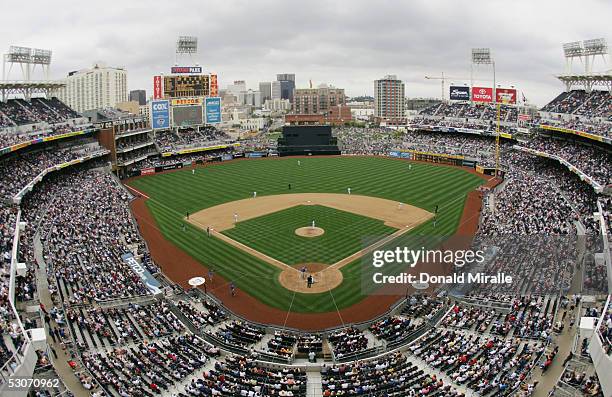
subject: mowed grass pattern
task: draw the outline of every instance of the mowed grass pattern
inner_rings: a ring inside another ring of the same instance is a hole
[[[202,209],[227,202],[251,197],[253,191],[258,191],[258,196],[301,192],[346,193],[347,187],[351,187],[353,193],[401,201],[433,212],[439,204],[437,226],[433,227],[432,221],[428,221],[393,242],[397,244],[410,241],[418,235],[432,235],[449,236],[455,232],[461,217],[466,194],[483,183],[482,179],[460,169],[412,162],[412,170],[408,169],[408,162],[393,159],[358,157],[335,157],[331,158],[301,158],[299,167],[295,158],[248,160],[199,167],[193,176],[190,169],[136,179],[129,184],[152,198],[147,203],[162,233],[171,241],[201,263],[213,267],[215,271],[267,305],[287,310],[293,297],[292,312],[326,312],[351,306],[364,298],[361,288],[361,261],[356,261],[342,269],[344,282],[330,293],[314,294],[294,294],[278,284],[278,269],[215,238],[206,238],[201,230],[188,224],[186,233],[182,231],[183,217],[186,212],[193,213]],[[287,189],[290,182],[293,189]]]
[[[398,230],[385,225],[383,221],[319,205],[301,205],[238,223],[234,228],[226,230],[224,234],[269,256],[290,265],[305,263],[315,263],[332,264],[364,248],[363,243],[364,238],[374,238],[373,242]],[[295,235],[295,229],[311,225],[314,219],[316,226],[324,229],[324,234],[315,238],[303,237]]]

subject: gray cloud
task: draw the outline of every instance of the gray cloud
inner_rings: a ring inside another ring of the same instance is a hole
[[[609,17],[612,13],[612,3],[604,0],[587,0],[577,3],[568,1],[488,0],[456,1],[429,0],[407,1],[311,1],[307,2],[260,0],[254,1],[227,0],[223,1],[128,1],[82,2],[60,1],[11,2],[10,17],[4,16],[0,50],[6,50],[10,44],[49,48],[54,51],[53,77],[60,78],[70,71],[87,67],[96,61],[127,68],[130,89],[145,88],[150,92],[153,75],[167,71],[174,62],[174,41],[181,34],[198,36],[200,52],[196,60],[208,70],[218,73],[222,87],[237,79],[245,79],[249,87],[256,88],[258,82],[273,80],[277,73],[296,73],[297,86],[306,86],[311,78],[315,84],[326,82],[345,88],[349,95],[373,94],[373,80],[386,74],[396,74],[406,82],[407,95],[413,97],[440,96],[440,82],[424,80],[424,75],[438,75],[442,72],[460,82],[470,74],[469,56],[471,47],[492,47],[496,61],[497,79],[500,84],[517,86],[534,103],[542,105],[559,93],[563,87],[553,76],[563,71],[564,63],[561,50],[562,42],[610,36]],[[491,72],[483,70],[476,74],[482,79],[491,79]]]

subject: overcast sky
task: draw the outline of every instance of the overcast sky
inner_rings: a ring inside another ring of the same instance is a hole
[[[561,42],[612,36],[612,0],[567,1],[563,0],[445,0],[404,1],[396,0],[338,0],[332,1],[254,0],[248,1],[170,0],[40,1],[3,1],[2,30],[0,50],[5,52],[11,44],[53,49],[52,78],[62,78],[67,72],[88,67],[96,61],[127,68],[129,89],[145,88],[151,94],[153,75],[168,71],[174,62],[174,46],[178,35],[193,35],[199,38],[199,53],[195,59],[204,69],[219,74],[221,89],[236,79],[246,80],[248,88],[257,88],[258,82],[274,80],[277,73],[295,73],[298,87],[307,87],[310,79],[315,86],[324,82],[345,89],[348,96],[373,95],[373,80],[388,74],[395,74],[405,82],[407,97],[439,97],[441,93],[440,81],[425,81],[424,75],[439,75],[442,71],[456,83],[468,82],[470,74],[470,52],[472,47],[491,47],[495,59],[498,84],[516,86],[532,103],[543,105],[564,89],[553,75],[564,71]],[[479,68],[475,76],[492,80],[491,70]],[[18,79],[20,75],[14,69],[11,78]],[[609,69],[599,61],[600,70]]]

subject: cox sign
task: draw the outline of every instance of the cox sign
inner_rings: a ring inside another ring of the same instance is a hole
[[[475,102],[492,102],[493,100],[492,95],[493,97],[493,89],[489,87],[473,87],[472,90],[472,100]]]
[[[169,100],[158,100],[156,101],[152,101],[151,104],[152,109],[151,111],[152,129],[166,129],[170,127],[170,123]]]

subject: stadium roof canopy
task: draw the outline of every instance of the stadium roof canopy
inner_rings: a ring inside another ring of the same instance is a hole
[[[589,93],[594,86],[604,87],[612,93],[612,72],[605,72],[607,73],[593,74],[567,74],[557,75],[556,77],[566,85],[566,90],[569,91],[574,87],[582,88]]]
[[[65,86],[64,82],[49,80],[32,81],[12,80],[7,80],[3,81],[0,81],[0,91],[2,100],[6,100],[9,95],[22,95],[27,99],[31,98],[32,94],[41,93],[48,97],[60,88]]]

